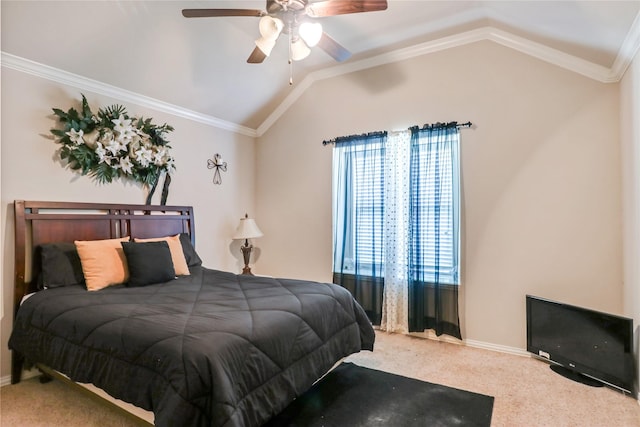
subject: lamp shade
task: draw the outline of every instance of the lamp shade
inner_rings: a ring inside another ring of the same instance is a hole
[[[259,228],[254,220],[246,215],[245,217],[240,219],[240,223],[237,228],[233,237],[233,239],[248,239],[257,238],[263,236],[263,234]]]
[[[259,24],[259,30],[262,37],[261,37],[255,41],[256,46],[267,56],[269,56],[283,28],[283,24],[282,20],[266,15],[261,18]]]
[[[262,37],[270,39],[276,39],[280,34],[283,28],[283,24],[282,20],[266,15],[261,18],[259,24],[259,30]]]
[[[300,25],[299,30],[299,35],[304,41],[308,47],[313,47],[317,45],[323,33],[323,29],[321,24],[316,22],[317,23],[309,22],[305,22]]]
[[[311,52],[302,39],[298,38],[295,42],[291,43],[291,58],[296,61],[302,60],[308,56]]]

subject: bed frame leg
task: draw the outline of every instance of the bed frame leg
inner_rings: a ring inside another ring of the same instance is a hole
[[[41,374],[39,378],[39,382],[42,384],[44,384],[52,381],[53,379],[53,377],[46,373],[41,370],[40,369]]]
[[[24,357],[19,353],[15,351],[12,351],[12,367],[11,380],[11,384],[16,384],[20,382],[24,363]]]

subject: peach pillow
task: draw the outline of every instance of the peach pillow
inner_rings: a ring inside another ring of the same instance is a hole
[[[121,284],[127,282],[129,276],[126,258],[121,243],[130,240],[128,236],[123,238],[89,241],[74,241],[80,259],[87,289],[91,291],[99,290],[112,285]]]
[[[190,275],[190,273],[182,247],[179,234],[178,235],[159,238],[152,238],[146,239],[134,238],[134,242],[145,242],[166,241],[168,244],[174,266],[175,274],[178,275]]]

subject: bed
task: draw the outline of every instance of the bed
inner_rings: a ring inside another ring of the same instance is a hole
[[[153,412],[156,426],[260,426],[283,409],[344,357],[361,350],[372,350],[375,338],[373,329],[363,310],[345,289],[333,284],[287,279],[242,275],[204,268],[195,250],[194,216],[192,207],[111,204],[15,201],[15,319],[9,346],[12,351],[12,383],[19,382],[25,362],[61,373],[76,382],[92,384],[114,397]],[[122,238],[130,273],[127,283],[89,291],[90,277],[85,269],[86,283],[76,283],[80,278],[61,271],[62,266],[77,270],[77,258],[52,258],[51,248],[68,247],[74,241],[97,243]],[[167,243],[128,243],[129,238],[152,239],[178,237],[188,268],[188,274],[179,275],[177,266],[170,278],[152,275],[166,265]],[[145,276],[162,278],[160,282],[130,284]],[[52,273],[66,277],[65,285],[53,286]]]

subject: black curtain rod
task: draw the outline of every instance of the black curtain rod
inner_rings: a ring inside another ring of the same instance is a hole
[[[385,136],[387,133],[387,131],[375,131],[377,132],[372,132],[360,134],[356,134],[347,136],[338,137],[330,140],[326,140],[321,143],[324,145],[333,144],[340,141],[350,139],[358,138],[362,138],[378,136]]]
[[[461,128],[467,128],[472,126],[472,122],[468,122],[460,124],[456,122],[443,123],[439,122],[432,124],[424,124],[421,130],[432,130],[440,128],[452,127]],[[385,131],[380,131],[378,132],[372,132],[358,135],[354,135],[339,137],[329,140],[325,140],[321,143],[324,145],[334,144],[340,140],[356,138],[357,137],[361,137],[382,136],[388,133]],[[408,129],[417,128],[417,125],[413,127]]]
[[[443,123],[437,122],[439,123],[431,124],[426,124],[420,129],[434,129],[452,127],[460,128],[467,127],[471,127],[473,123],[469,122],[468,122],[460,124],[456,122]]]

